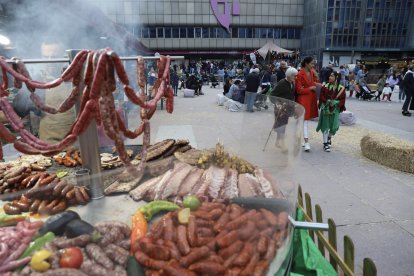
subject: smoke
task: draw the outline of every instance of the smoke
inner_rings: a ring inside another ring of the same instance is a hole
[[[7,16],[7,18],[4,23],[7,33],[12,41],[13,50],[6,54],[26,58],[41,58],[40,51],[42,42],[61,42],[65,49],[97,49],[107,47],[111,48],[121,55],[141,54],[149,51],[134,37],[123,28],[117,25],[96,6],[90,1],[74,0],[70,1],[64,0],[20,0],[14,1],[0,0],[0,4]]]

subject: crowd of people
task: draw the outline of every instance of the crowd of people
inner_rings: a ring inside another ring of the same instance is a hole
[[[304,150],[309,152],[311,148],[308,135],[309,120],[319,118],[317,130],[322,132],[323,148],[327,153],[331,151],[332,137],[337,131],[339,127],[339,113],[345,111],[345,101],[347,97],[370,101],[392,101],[392,94],[398,92],[398,100],[404,103],[402,107],[402,115],[411,116],[410,110],[414,110],[414,104],[411,100],[414,89],[414,78],[412,64],[400,70],[396,66],[392,66],[381,74],[374,83],[371,75],[364,64],[356,64],[351,70],[349,65],[342,65],[336,69],[330,64],[319,71],[315,69],[315,58],[306,56],[298,67],[286,61],[276,61],[272,64],[268,65],[253,64],[247,61],[237,62],[230,64],[203,62],[193,63],[187,68],[181,66],[173,68],[172,75],[176,74],[181,81],[183,87],[188,87],[197,91],[200,95],[203,84],[209,83],[211,87],[219,87],[222,82],[223,94],[229,99],[245,104],[247,112],[261,111],[262,95],[275,96],[295,101],[305,107],[304,122]],[[377,86],[373,90],[367,85],[368,80]]]

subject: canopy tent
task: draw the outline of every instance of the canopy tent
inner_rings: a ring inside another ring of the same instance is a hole
[[[289,54],[294,52],[286,49],[284,49],[275,44],[271,41],[268,41],[266,44],[256,51],[264,58],[262,59],[266,59],[267,54],[270,53],[276,52],[276,54],[285,53]]]

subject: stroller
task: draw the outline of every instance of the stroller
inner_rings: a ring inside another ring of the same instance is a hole
[[[266,110],[268,109],[267,99],[270,95],[272,90],[272,87],[270,83],[267,85],[262,87],[261,91],[257,93],[256,100],[254,105],[258,110],[262,110],[260,109],[263,108]]]
[[[357,92],[356,97],[359,99],[371,101],[375,96],[376,91],[372,92],[366,84],[363,85],[358,85],[359,87],[359,92]]]

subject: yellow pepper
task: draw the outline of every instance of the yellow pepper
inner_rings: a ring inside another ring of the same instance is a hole
[[[50,251],[43,249],[42,250],[35,252],[32,257],[31,260],[30,265],[31,263],[31,268],[36,271],[42,272],[47,270],[50,268],[50,264],[46,261],[52,254]]]

